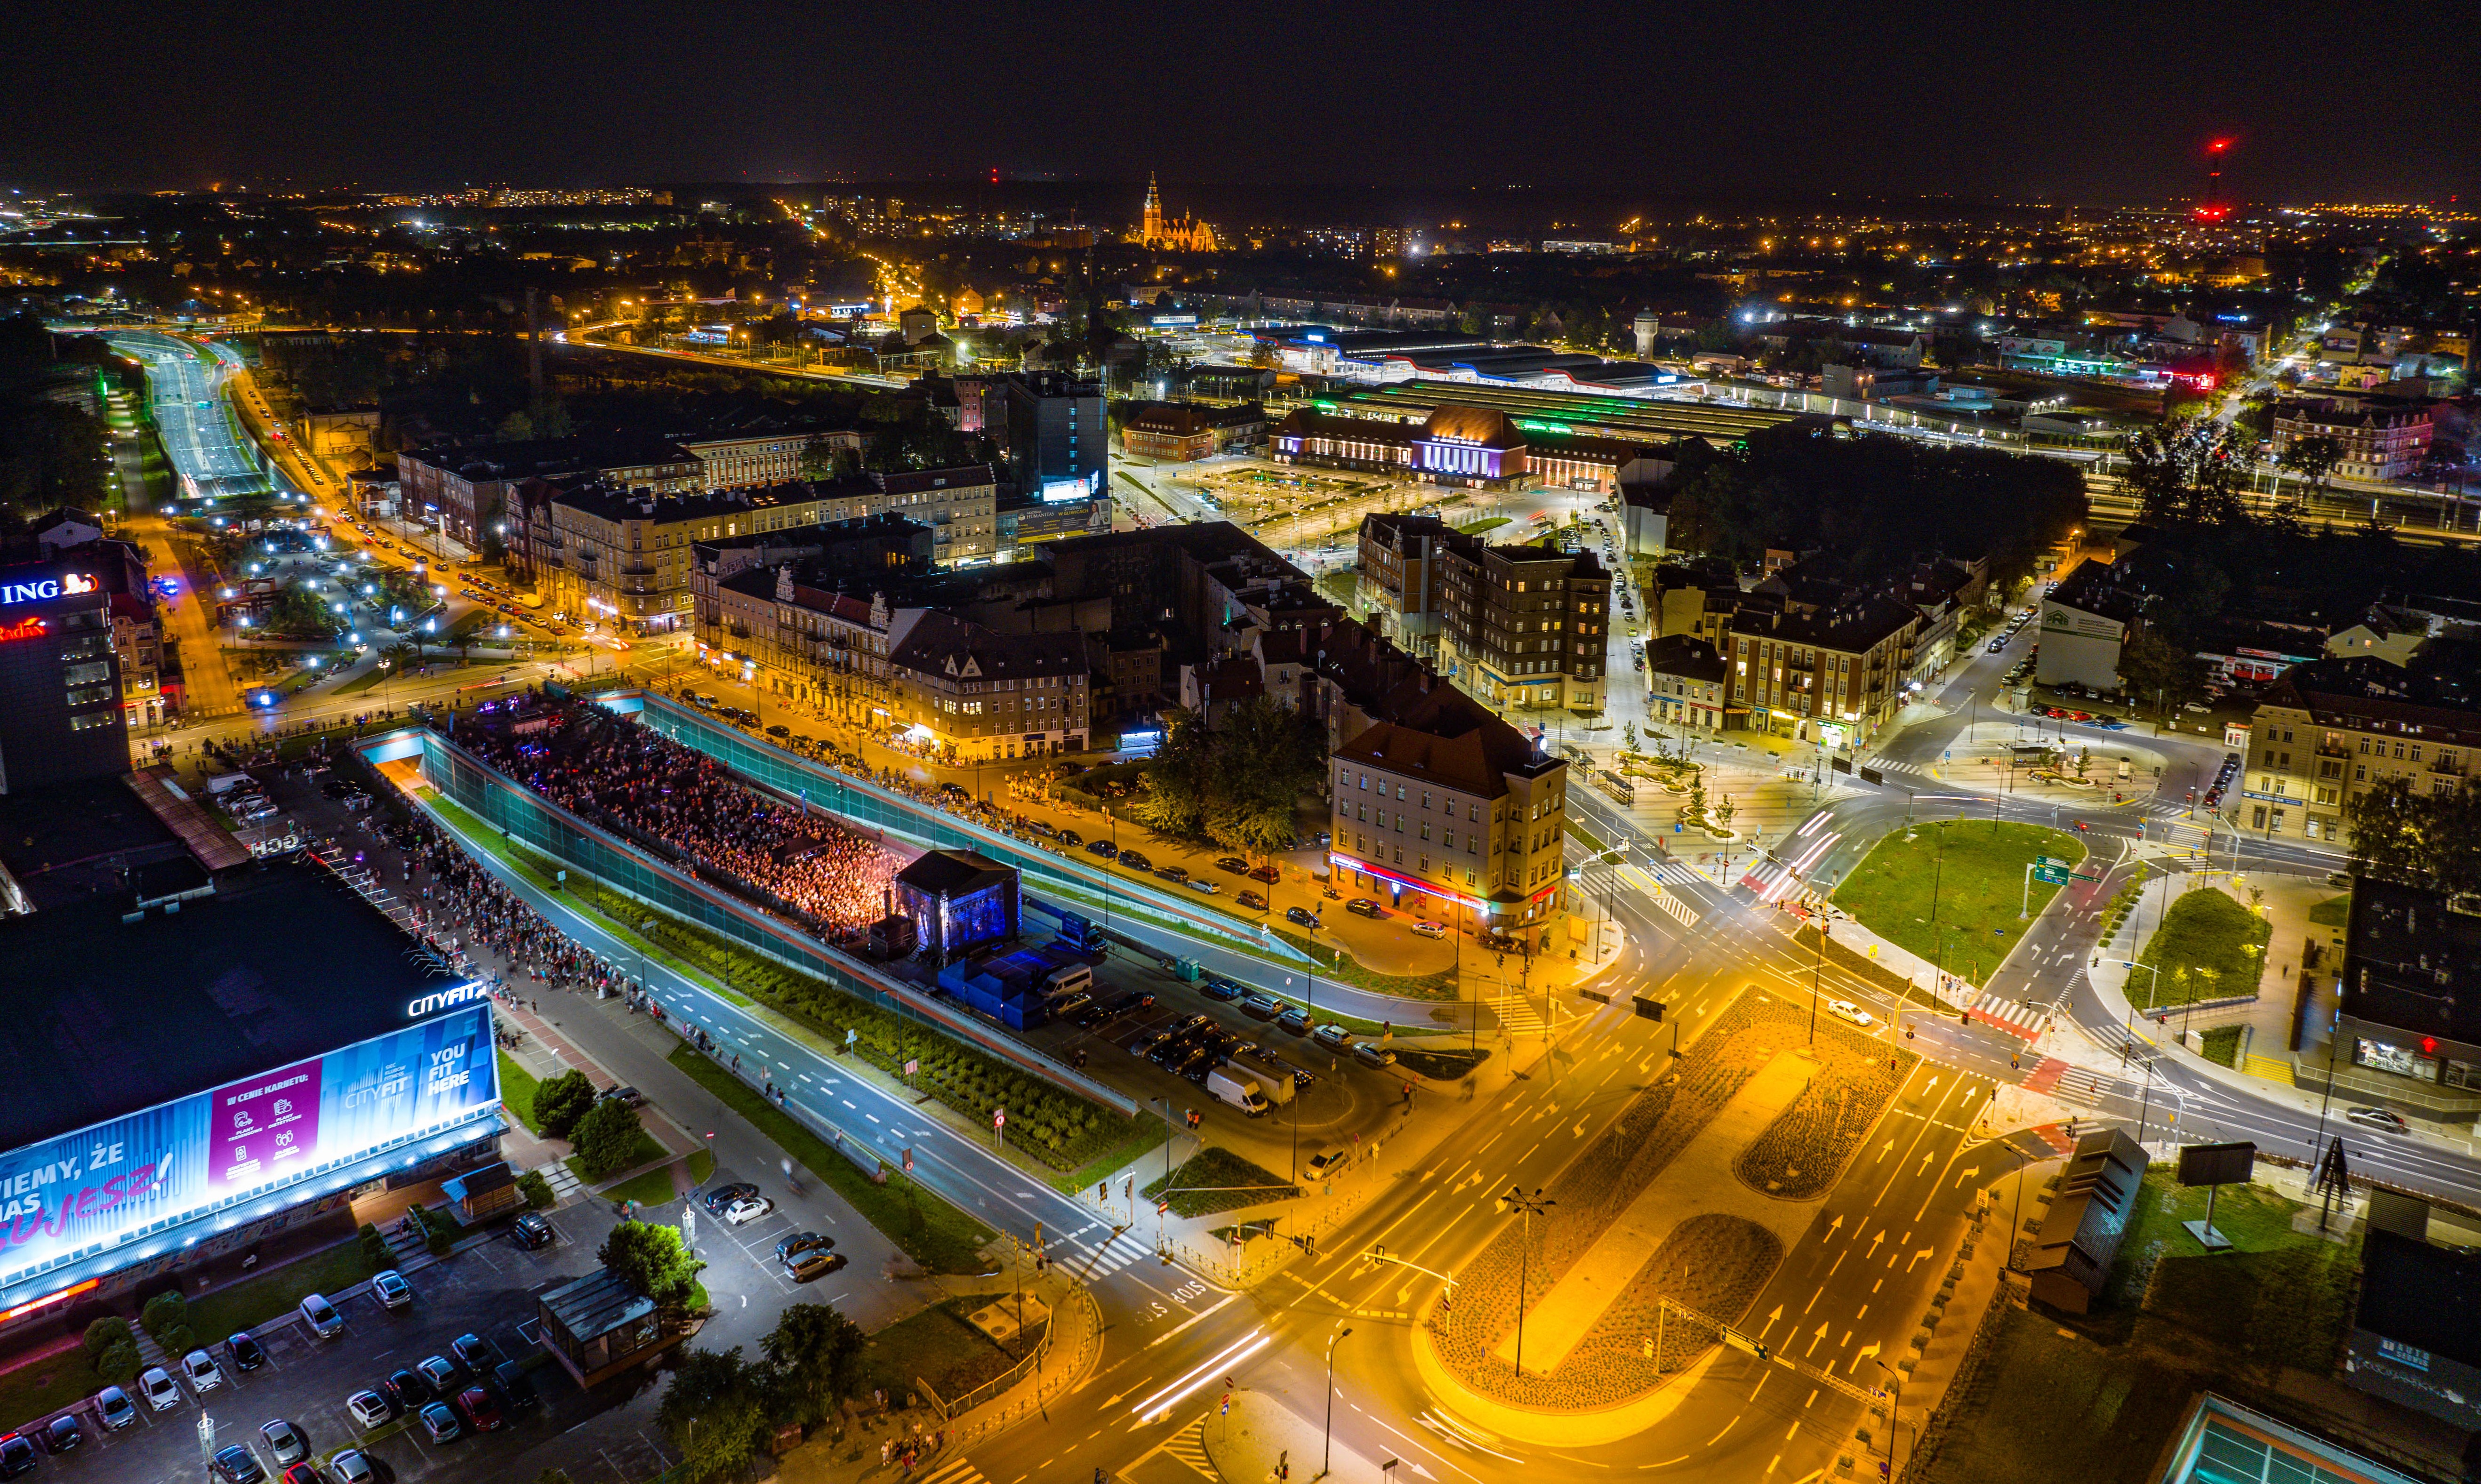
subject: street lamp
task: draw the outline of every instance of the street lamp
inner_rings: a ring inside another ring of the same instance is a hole
[[[1888,1467],[1891,1477],[1897,1473],[1894,1459],[1897,1432],[1900,1425],[1899,1414],[1900,1406],[1901,1373],[1873,1357],[1872,1363],[1889,1375],[1893,1384],[1893,1401],[1889,1411],[1889,1458]]]
[[[1522,1347],[1525,1297],[1529,1286],[1529,1222],[1534,1216],[1546,1214],[1549,1208],[1556,1205],[1555,1200],[1546,1199],[1540,1186],[1528,1198],[1519,1186],[1512,1185],[1509,1190],[1497,1199],[1497,1211],[1503,1214],[1513,1211],[1521,1214],[1523,1222],[1515,1358],[1514,1364],[1517,1374],[1522,1375]]]
[[[1339,1329],[1330,1339],[1326,1353],[1327,1393],[1320,1476],[1324,1476],[1331,1472],[1332,1408],[1334,1396],[1333,1374],[1333,1355],[1339,1341],[1353,1332],[1348,1326]]]

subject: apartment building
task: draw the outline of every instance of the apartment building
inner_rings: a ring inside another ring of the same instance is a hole
[[[2325,659],[2294,666],[2265,689],[2251,723],[2233,815],[2240,827],[2268,838],[2344,842],[2343,809],[2349,801],[2389,778],[2404,778],[2416,794],[2448,794],[2462,787],[2481,761],[2481,704],[2475,701],[2481,660],[2473,644],[2433,640],[2402,666],[2375,657]]]
[[[499,537],[515,486],[529,480],[583,480],[629,492],[664,496],[690,493],[707,487],[698,458],[681,445],[665,438],[623,437],[532,440],[481,447],[415,450],[398,454],[401,514],[407,519],[436,524],[451,540],[477,549]]]
[[[1859,594],[1815,609],[1745,604],[1732,614],[1721,648],[1731,666],[1728,705],[1747,707],[1748,727],[1781,737],[1840,747],[1856,745],[1874,736],[1894,715],[1911,681],[1914,642],[1923,621],[1918,609],[1882,595]]]
[[[737,668],[744,681],[789,699],[819,706],[855,724],[882,727],[894,716],[888,667],[889,638],[897,607],[908,600],[909,586],[928,571],[932,545],[929,529],[890,513],[789,532],[698,542],[692,546],[692,581],[696,642],[711,660]]]
[[[893,621],[887,664],[894,688],[894,719],[907,739],[941,757],[958,761],[991,761],[1085,750],[1089,730],[1088,661],[1084,636],[1074,634],[1004,634],[933,608],[900,611]]]
[[[1374,514],[1363,518],[1358,534],[1358,570],[1380,632],[1392,640],[1422,653],[1436,655],[1445,624],[1447,588],[1442,568],[1452,532],[1439,516]]]
[[[1397,716],[1362,730],[1332,755],[1331,864],[1359,890],[1387,892],[1392,905],[1459,924],[1464,911],[1476,930],[1511,933],[1540,924],[1554,912],[1565,874],[1564,841],[1567,768],[1472,698],[1432,677],[1421,698]]]
[[[1130,410],[1121,425],[1122,451],[1132,456],[1169,461],[1192,461],[1230,450],[1253,448],[1264,442],[1267,425],[1264,407],[1254,402],[1227,407],[1179,403],[1143,403]]]
[[[988,561],[996,555],[998,540],[996,475],[990,466],[978,464],[875,476],[879,498],[866,513],[893,512],[931,528],[935,561],[946,566]]]
[[[2433,434],[2433,418],[2424,406],[2389,406],[2380,401],[2379,400],[2285,401],[2277,404],[2273,426],[2273,446],[2278,458],[2290,451],[2300,440],[2311,437],[2333,437],[2343,452],[2335,472],[2344,478],[2371,481],[2395,481],[2410,478],[2417,469]]]
[[[1606,698],[1610,577],[1591,553],[1565,554],[1550,546],[1495,546],[1461,535],[1448,546],[1441,568],[1446,587],[1441,669],[1491,706],[1597,712]]]
[[[1647,669],[1652,718],[1658,725],[1675,725],[1712,731],[1725,729],[1729,716],[1746,712],[1744,706],[1735,713],[1728,698],[1731,669],[1713,644],[1686,634],[1659,635],[1647,648]]]
[[[709,491],[746,486],[773,484],[826,474],[828,467],[804,468],[808,446],[815,439],[820,459],[831,460],[840,454],[860,455],[866,443],[858,430],[785,430],[683,437],[676,441],[699,462],[703,488]]]

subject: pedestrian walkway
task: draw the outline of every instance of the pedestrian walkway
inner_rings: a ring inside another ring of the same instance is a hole
[[[1265,1481],[1311,1481],[1328,1468],[1328,1478],[1381,1481],[1380,1465],[1345,1443],[1327,1438],[1317,1417],[1298,1414],[1274,1393],[1244,1389],[1232,1393],[1229,1413],[1212,1409],[1201,1422],[1183,1431],[1196,1440],[1196,1447],[1184,1447],[1174,1455],[1194,1469],[1202,1455],[1208,1466],[1200,1471],[1220,1484],[1261,1484]]]
[[[1532,1037],[1542,1035],[1546,1025],[1529,997],[1512,994],[1489,997],[1485,1002],[1498,1019],[1502,1030],[1510,1036]]]
[[[1059,1240],[1078,1249],[1079,1256],[1063,1256],[1055,1252],[1051,1259],[1089,1282],[1158,1255],[1153,1241],[1138,1235],[1135,1227],[1116,1229],[1100,1221],[1072,1233],[1063,1234]],[[1086,1234],[1099,1232],[1105,1235],[1089,1238]]]
[[[1973,1019],[1990,1025],[2029,1041],[2039,1038],[2049,1018],[2047,1011],[2034,1005],[1984,992],[1968,1010]]]
[[[1204,1433],[1208,1426],[1219,1424],[1224,1420],[1221,1416],[1210,1414],[1209,1418],[1196,1426],[1183,1429],[1162,1445],[1162,1451],[1205,1477],[1220,1484],[1224,1482],[1205,1445]]]
[[[965,1456],[960,1455],[928,1469],[914,1476],[923,1484],[989,1484],[985,1477]]]

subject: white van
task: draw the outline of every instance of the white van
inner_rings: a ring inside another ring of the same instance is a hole
[[[1205,1082],[1206,1089],[1219,1100],[1241,1110],[1249,1117],[1261,1116],[1267,1110],[1268,1105],[1266,1095],[1254,1080],[1243,1075],[1236,1076],[1233,1068],[1219,1068],[1208,1073]]]
[[[1056,999],[1079,992],[1091,992],[1095,983],[1091,967],[1081,964],[1071,964],[1053,969],[1044,979],[1044,992],[1047,997]]]

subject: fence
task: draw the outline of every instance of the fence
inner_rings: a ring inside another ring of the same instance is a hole
[[[943,1399],[923,1381],[916,1384],[944,1420],[952,1424],[952,1445],[959,1447],[979,1438],[990,1436],[1038,1411],[1073,1383],[1098,1349],[1102,1327],[1099,1307],[1084,1284],[1072,1284],[1064,1304],[1058,1305],[1033,1354],[1002,1376],[952,1400]],[[1044,1370],[1044,1362],[1054,1356],[1063,1310],[1073,1304],[1086,1311],[1078,1325],[1076,1349],[1060,1364]],[[1031,1394],[1004,1401],[1007,1392],[1024,1381],[1031,1372],[1037,1381]],[[966,1417],[977,1408],[984,1409],[982,1417]]]

